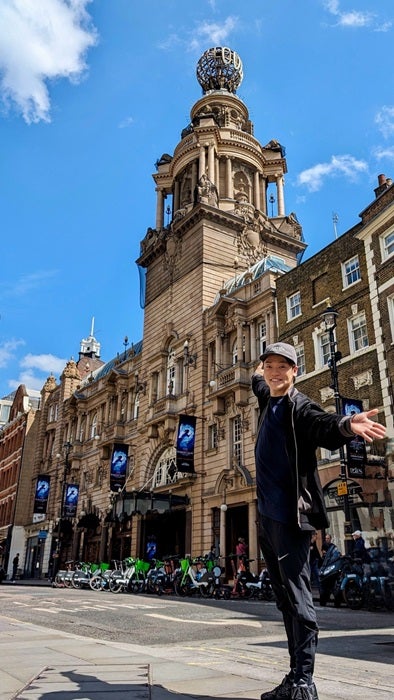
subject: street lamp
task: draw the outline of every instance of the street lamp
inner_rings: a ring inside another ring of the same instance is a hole
[[[342,355],[337,349],[337,344],[335,340],[334,331],[336,327],[338,313],[333,307],[327,307],[326,311],[322,315],[325,329],[329,336],[330,354],[328,365],[331,372],[332,382],[331,388],[334,390],[335,409],[337,414],[342,414],[341,398],[339,391],[337,362],[341,359]],[[345,449],[343,445],[339,447],[340,463],[340,483],[337,487],[338,496],[342,497],[345,518],[344,529],[345,553],[348,554],[350,550],[351,536],[351,520],[347,476],[347,463]]]
[[[62,520],[65,516],[65,501],[66,487],[67,477],[70,472],[70,468],[69,457],[72,447],[72,443],[68,441],[64,444],[65,460],[62,488],[62,492],[61,515]]]
[[[60,561],[61,550],[62,546],[62,538],[63,522],[66,518],[65,511],[66,487],[67,483],[67,478],[70,472],[71,468],[69,457],[70,453],[72,449],[72,442],[67,441],[63,446],[65,458],[61,492],[61,504],[60,517],[58,525],[58,541],[56,550],[57,560],[57,565],[56,570],[58,569]],[[59,454],[56,456],[60,459],[61,455]]]

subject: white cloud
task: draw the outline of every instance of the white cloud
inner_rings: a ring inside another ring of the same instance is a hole
[[[133,117],[131,116],[127,116],[129,117],[125,117],[119,124],[119,128],[124,129],[122,128],[127,128],[133,125],[134,121]]]
[[[49,122],[51,105],[47,81],[63,78],[75,83],[81,79],[86,69],[85,56],[87,50],[97,42],[97,34],[85,9],[91,0],[0,0],[0,95],[4,104],[19,111],[27,123]]]
[[[310,192],[318,191],[323,185],[325,177],[344,177],[350,181],[354,181],[359,173],[367,171],[368,167],[365,161],[358,160],[352,156],[348,155],[333,155],[329,163],[320,163],[310,168],[303,171],[298,175],[297,184],[306,186]]]
[[[36,355],[29,353],[20,360],[19,364],[21,371],[18,375],[17,379],[12,379],[7,382],[11,389],[16,389],[23,383],[28,389],[41,390],[48,376],[53,375],[60,375],[63,371],[66,364],[67,360],[55,356],[51,354],[42,354]]]
[[[234,30],[237,25],[237,17],[228,16],[224,22],[212,22],[204,21],[196,28],[194,37],[191,43],[196,48],[202,44],[206,45],[208,43],[213,46],[220,46],[224,45],[231,32]]]
[[[11,360],[15,357],[14,351],[20,346],[26,343],[22,340],[11,339],[0,344],[0,367],[6,367]]]
[[[221,46],[225,45],[231,33],[237,26],[238,22],[238,18],[233,16],[228,16],[224,21],[218,22],[212,22],[205,20],[197,25],[193,31],[187,33],[186,38],[182,35],[176,33],[172,33],[167,37],[165,41],[160,43],[159,48],[167,50],[181,45],[185,46],[188,50],[195,51],[207,48],[207,45],[212,46]]]
[[[29,273],[22,275],[17,279],[8,285],[3,284],[3,290],[0,297],[21,297],[35,289],[42,287],[46,280],[50,279],[57,274],[55,270],[46,270],[32,273]]]
[[[28,353],[20,362],[20,366],[25,369],[30,370],[35,369],[46,374],[61,374],[66,364],[67,360],[55,356],[51,354],[45,354],[35,355]]]
[[[383,106],[380,111],[376,114],[375,118],[375,122],[377,125],[379,130],[385,138],[389,138],[394,132],[394,106]]]
[[[375,18],[374,14],[370,12],[364,12],[356,10],[351,10],[347,12],[341,11],[339,0],[325,0],[324,5],[330,14],[336,17],[336,26],[357,28],[362,27],[370,26],[373,22]]]
[[[377,160],[388,159],[390,160],[394,160],[394,146],[390,146],[392,147],[377,147],[374,151],[374,155]]]
[[[21,384],[25,385],[27,389],[40,391],[45,381],[41,378],[35,376],[29,372],[21,372],[17,380],[9,380],[8,384],[11,390],[16,390]]]

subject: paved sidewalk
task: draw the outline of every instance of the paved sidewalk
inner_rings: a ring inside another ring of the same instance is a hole
[[[0,616],[0,700],[172,700],[175,693],[178,700],[209,698],[248,698],[258,700],[262,691],[270,688],[281,680],[286,671],[286,646],[282,635],[265,641],[264,636],[249,638],[209,640],[205,643],[142,647],[138,645],[99,641],[33,625]],[[321,700],[391,700],[394,684],[393,629],[371,631],[357,630],[338,636],[338,631],[325,632],[321,638],[315,678]]]

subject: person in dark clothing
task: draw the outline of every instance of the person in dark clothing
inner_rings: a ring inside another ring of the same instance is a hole
[[[318,700],[313,674],[318,631],[317,619],[311,592],[309,555],[312,531],[329,527],[321,485],[317,469],[316,450],[319,446],[331,450],[337,449],[355,434],[359,435],[369,442],[384,437],[386,431],[384,426],[370,419],[378,413],[377,409],[351,416],[328,413],[293,386],[297,372],[297,358],[294,346],[279,342],[267,347],[252,378],[252,389],[258,399],[260,414],[255,449],[257,494],[260,525],[260,544],[270,577],[278,608],[282,614],[287,637],[290,660],[290,670],[278,687],[261,695],[261,700]]]
[[[15,557],[13,559],[12,581],[14,582],[17,576],[17,574],[19,563],[19,553],[17,553]]]
[[[363,563],[370,563],[370,556],[367,550],[365,545],[365,541],[360,530],[357,530],[352,533],[353,541],[352,556],[355,558],[361,559]]]
[[[326,533],[322,546],[322,551],[323,557],[327,551],[332,543],[332,536],[328,533]]]

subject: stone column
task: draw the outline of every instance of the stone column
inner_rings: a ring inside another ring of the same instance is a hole
[[[226,197],[232,199],[233,197],[233,192],[232,171],[232,163],[231,159],[228,155],[226,158]]]
[[[254,320],[250,322],[249,331],[250,331],[249,335],[250,339],[250,361],[254,363],[257,359],[256,346],[257,345],[256,340],[256,323]]]
[[[246,322],[242,329],[243,330],[243,334],[245,337],[245,361],[250,363],[251,359],[251,350],[250,325]]]
[[[198,178],[199,179],[205,174],[206,166],[206,160],[205,147],[200,145],[199,159],[199,163]]]
[[[262,176],[262,186],[261,190],[262,194],[261,201],[261,211],[265,214],[267,214],[267,178],[264,176]]]
[[[173,209],[175,213],[179,208],[180,206],[180,184],[178,180],[175,180],[174,187],[174,196]]]
[[[260,190],[260,176],[258,171],[257,170],[254,174],[254,204],[257,210],[260,210],[261,203]]]
[[[277,184],[277,192],[278,212],[278,216],[284,216],[285,214],[284,195],[283,185],[284,185],[283,179],[283,175],[279,175],[277,179],[276,186]]]
[[[156,218],[156,229],[160,231],[163,227],[164,221],[164,198],[162,189],[156,188],[157,195]]]
[[[226,517],[227,507],[223,509],[220,505],[220,551],[221,565],[225,567],[226,547]]]
[[[214,144],[209,144],[208,149],[208,178],[213,184],[217,184],[215,182],[215,155]]]
[[[198,175],[198,164],[196,159],[192,164],[192,180],[191,184],[192,194],[192,201],[194,201],[194,197],[195,189],[197,185]]]
[[[248,534],[249,556],[250,559],[255,560],[251,566],[251,569],[254,570],[254,573],[258,573],[258,564],[260,557],[260,550],[257,533],[258,532],[257,523],[258,520],[257,503],[254,499],[248,505]]]

